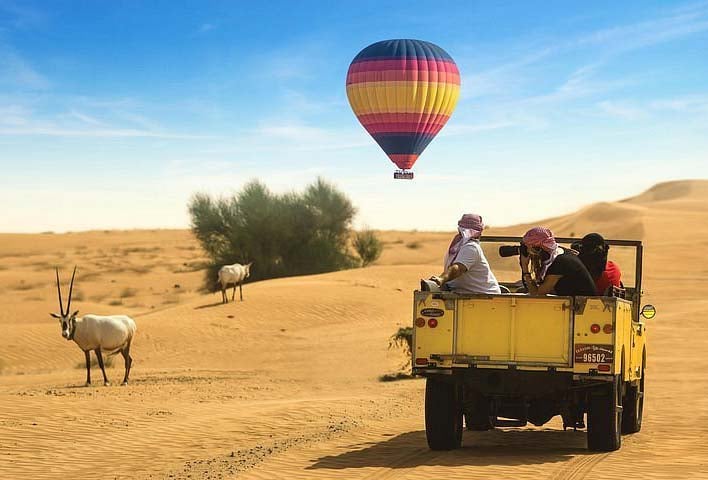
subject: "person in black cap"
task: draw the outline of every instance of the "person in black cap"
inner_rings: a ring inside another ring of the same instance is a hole
[[[621,272],[618,265],[611,261],[607,261],[609,246],[605,242],[604,238],[599,233],[590,233],[583,238],[579,245],[573,245],[578,247],[579,252],[578,256],[590,273],[595,283],[597,295],[605,295],[612,286],[621,287]]]

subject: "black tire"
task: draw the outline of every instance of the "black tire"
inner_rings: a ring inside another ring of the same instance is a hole
[[[450,382],[444,382],[434,378],[428,378],[426,382],[425,413],[426,436],[429,448],[433,450],[451,450],[461,447],[463,426],[462,403],[462,390],[458,384]]]
[[[588,408],[587,437],[588,449],[594,451],[614,451],[619,449],[621,445],[622,411],[622,397],[620,377],[615,377],[614,381],[608,385],[603,386],[590,392]]]
[[[644,397],[645,371],[645,353],[644,353],[640,380],[637,385],[629,385],[624,396],[622,417],[622,434],[628,434],[635,433],[641,431],[642,422]]]

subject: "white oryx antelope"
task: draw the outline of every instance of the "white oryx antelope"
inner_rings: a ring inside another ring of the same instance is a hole
[[[53,317],[59,319],[62,329],[62,336],[67,340],[73,340],[85,354],[87,375],[86,380],[86,386],[91,385],[90,368],[90,351],[94,351],[103,375],[105,385],[109,385],[104,367],[103,354],[110,355],[120,352],[125,360],[125,374],[122,384],[127,385],[132,361],[130,354],[130,346],[136,331],[136,325],[133,319],[125,315],[117,315],[103,316],[88,314],[77,318],[78,310],[71,313],[70,309],[74,278],[76,271],[76,266],[72,275],[68,300],[65,312],[63,306],[58,270],[56,268],[56,278],[61,314],[49,313]]]
[[[218,282],[220,283],[222,295],[222,303],[228,303],[226,288],[231,284],[233,285],[232,302],[235,298],[235,291],[237,284],[240,292],[240,300],[243,301],[242,289],[242,285],[245,279],[249,277],[250,273],[250,268],[253,262],[246,265],[236,264],[222,266],[218,273]]]

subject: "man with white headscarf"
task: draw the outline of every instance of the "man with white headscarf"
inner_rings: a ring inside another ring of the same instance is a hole
[[[479,239],[484,228],[482,217],[476,214],[464,214],[458,222],[458,233],[453,239],[445,256],[443,273],[439,276],[430,277],[439,285],[457,293],[470,294],[497,294],[501,293],[498,282],[492,271],[480,245]]]

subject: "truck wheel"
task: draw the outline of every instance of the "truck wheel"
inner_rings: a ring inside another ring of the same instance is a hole
[[[637,386],[631,385],[627,387],[627,391],[623,401],[622,424],[622,434],[628,434],[635,433],[641,430],[643,410],[644,393],[645,373],[644,368],[646,363],[643,361],[641,376]]]
[[[461,447],[463,426],[462,403],[461,395],[462,391],[459,385],[455,383],[441,381],[434,378],[428,378],[426,382],[425,413],[426,435],[430,450],[451,450]]]
[[[620,377],[615,377],[614,381],[610,384],[597,389],[590,392],[588,408],[587,436],[588,448],[593,451],[615,451],[621,447],[622,406],[622,397],[620,385]]]

